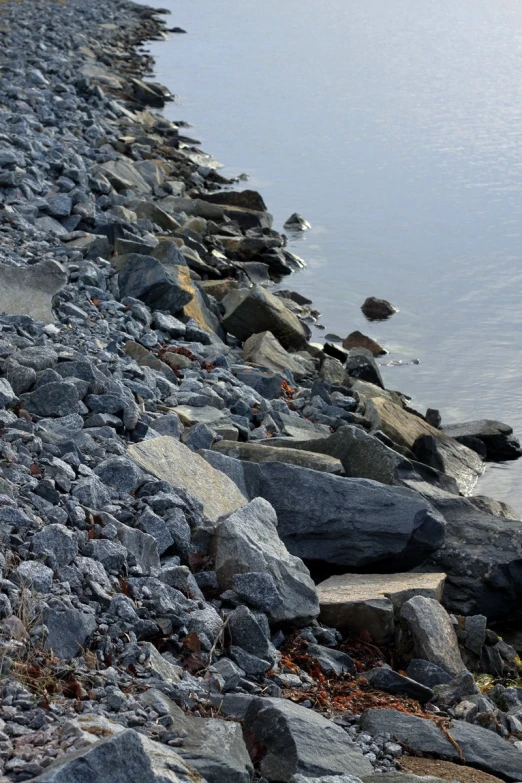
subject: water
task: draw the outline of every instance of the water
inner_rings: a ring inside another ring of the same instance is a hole
[[[363,3],[352,0],[159,0],[157,5],[173,11],[167,22],[189,31],[149,47],[157,62],[157,77],[179,96],[166,110],[168,118],[190,120],[205,149],[225,164],[224,175],[250,174],[248,186],[260,189],[279,229],[291,212],[298,211],[312,223],[313,228],[290,246],[308,262],[308,269],[284,282],[314,299],[327,329],[344,336],[356,328],[372,336],[392,351],[385,361],[419,359],[421,364],[382,368],[386,385],[412,395],[416,408],[439,407],[445,423],[484,417],[504,419],[522,436],[522,368],[520,363],[522,262],[522,4],[517,0],[423,0],[367,0]],[[522,512],[522,461],[488,468],[476,491],[509,502]],[[386,323],[368,324],[358,308],[369,294],[389,299],[401,310]]]

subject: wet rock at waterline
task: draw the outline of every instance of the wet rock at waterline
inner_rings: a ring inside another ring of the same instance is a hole
[[[385,320],[397,312],[397,308],[388,301],[374,297],[368,297],[361,307],[363,314],[370,320]]]

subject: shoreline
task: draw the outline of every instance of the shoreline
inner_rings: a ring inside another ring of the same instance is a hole
[[[0,530],[2,538],[0,600],[3,704],[0,708],[0,781],[81,782],[82,764],[103,783],[149,769],[146,781],[325,781],[331,774],[369,783],[401,769],[418,753],[445,760],[516,783],[522,772],[522,703],[511,684],[520,677],[521,659],[490,627],[520,616],[520,521],[504,503],[468,495],[487,460],[518,458],[522,452],[509,427],[498,422],[469,424],[444,432],[409,407],[405,395],[385,389],[374,356],[364,349],[313,346],[306,320],[312,307],[291,290],[290,274],[303,263],[285,245],[257,191],[232,191],[184,128],[155,113],[170,97],[167,88],[146,80],[154,63],[136,49],[167,29],[159,11],[129,2],[57,5],[45,0],[31,6],[4,4],[0,16],[2,82],[0,86]],[[288,287],[272,293],[270,283],[284,274]]]

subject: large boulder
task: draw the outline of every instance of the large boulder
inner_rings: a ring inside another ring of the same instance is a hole
[[[248,362],[263,366],[271,371],[284,373],[289,370],[297,381],[306,377],[310,377],[315,371],[315,364],[311,358],[288,353],[270,331],[265,331],[250,336],[245,342],[243,348],[243,358]]]
[[[407,488],[386,486],[370,480],[345,478],[318,471],[282,463],[264,462],[258,464],[242,462],[212,451],[201,452],[214,466],[228,474],[249,498],[263,497],[275,508],[279,523],[279,535],[291,553],[309,561],[320,561],[350,568],[362,568],[378,562],[383,567],[407,570],[421,564],[428,556],[443,544],[445,524],[441,515],[416,493]]]
[[[428,563],[433,569],[446,572],[447,576],[444,594],[444,603],[448,610],[460,615],[484,614],[490,621],[516,617],[521,615],[522,585],[522,554],[520,548],[520,522],[481,511],[467,499],[456,496],[419,481],[407,481],[408,485],[421,493],[446,520],[446,538],[439,550],[430,556]]]
[[[11,314],[25,314],[34,319],[49,323],[54,320],[52,309],[52,298],[67,282],[67,272],[57,261],[47,259],[30,266],[8,266],[0,263],[0,312]]]
[[[307,777],[320,777],[345,774],[359,776],[371,774],[373,770],[369,761],[365,759],[344,730],[318,713],[287,700],[272,698],[258,698],[252,702],[246,714],[244,724],[246,730],[266,752],[260,763],[260,773],[270,781],[287,782],[296,774],[301,774]]]
[[[130,159],[122,157],[116,160],[107,162],[102,164],[97,167],[97,172],[104,175],[116,191],[131,189],[140,194],[147,194],[151,192],[151,188]]]
[[[483,470],[483,463],[477,454],[473,451],[429,424],[421,417],[409,412],[386,397],[376,397],[366,402],[366,415],[372,422],[372,430],[380,430],[402,449],[406,449],[420,460],[446,473],[454,478],[463,494],[469,494]],[[417,453],[417,443],[422,451]]]
[[[461,754],[466,760],[467,765],[483,770],[506,781],[519,781],[522,773],[521,751],[492,731],[463,721],[454,721],[448,730],[453,742],[441,730],[435,722],[394,710],[374,710],[364,712],[361,718],[361,728],[372,735],[386,732],[391,734],[393,739],[408,748],[409,752],[415,754],[425,754],[450,761],[461,762]]]
[[[212,449],[233,458],[255,463],[264,462],[282,462],[333,474],[343,474],[343,466],[339,459],[327,455],[294,448],[275,448],[266,443],[241,443],[233,441],[222,440],[213,444]]]
[[[347,384],[351,383],[351,379],[359,379],[376,385],[384,389],[384,383],[378,366],[375,360],[372,352],[364,348],[352,348],[349,352],[345,362],[345,366],[347,377]]]
[[[203,503],[204,512],[208,519],[216,520],[221,516],[246,505],[247,500],[234,482],[221,472],[215,469],[204,459],[174,438],[169,436],[163,436],[131,445],[127,452],[140,468],[162,480],[168,481],[174,486],[181,487]]]
[[[462,660],[455,629],[448,614],[438,601],[424,596],[415,596],[402,605],[400,615],[407,627],[413,643],[414,657],[431,662],[441,667],[450,673],[456,675],[466,669]]]
[[[222,321],[223,328],[244,342],[253,334],[269,331],[273,334],[284,348],[291,348],[299,350],[306,346],[307,334],[304,327],[295,314],[290,311],[280,299],[259,285],[255,285],[251,288],[232,291],[224,298],[225,314]]]
[[[522,455],[522,450],[518,439],[514,437],[512,427],[502,422],[491,420],[477,420],[444,426],[442,429],[445,434],[466,444],[471,439],[475,439],[483,443],[486,449],[486,459],[491,460],[505,460],[516,459]]]
[[[316,589],[307,569],[300,559],[290,554],[278,536],[276,511],[265,500],[258,498],[229,516],[216,527],[212,548],[215,558],[215,569],[220,587],[224,590],[233,588],[238,574],[269,574],[275,588],[274,597],[267,607],[266,612],[272,623],[284,623],[305,624],[318,616],[319,610]]]
[[[122,297],[133,297],[141,300],[153,310],[167,311],[173,314],[180,312],[192,299],[193,293],[187,289],[183,275],[183,267],[178,265],[164,265],[159,261],[151,256],[145,256],[133,254],[119,275],[119,281],[120,293]]]
[[[441,599],[445,575],[440,573],[422,573],[411,572],[398,574],[348,574],[333,576],[318,585],[317,589],[321,612],[321,619],[326,625],[334,627],[344,633],[368,630],[375,642],[380,643],[393,637],[395,625],[395,616],[403,604],[415,595],[422,595],[437,600]]]
[[[151,740],[133,730],[126,730],[70,753],[62,757],[41,775],[34,779],[34,783],[86,783],[91,780],[100,783],[129,783],[134,780],[143,783],[205,783],[204,779],[171,748],[166,745]],[[107,731],[102,728],[100,732],[103,736],[107,736]]]

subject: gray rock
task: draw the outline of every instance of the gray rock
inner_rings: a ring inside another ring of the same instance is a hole
[[[273,576],[267,572],[245,572],[247,573],[234,574],[232,578],[232,588],[239,598],[244,601],[253,608],[268,612],[282,603],[282,599]]]
[[[469,699],[469,697],[480,695],[480,691],[474,680],[473,675],[467,671],[463,671],[449,682],[437,685],[434,690],[435,694],[435,702],[442,710],[446,710],[464,700]]]
[[[67,282],[67,274],[60,264],[52,260],[44,260],[31,266],[17,267],[0,264],[0,312],[12,314],[25,314],[34,319],[49,323],[54,320],[52,309],[52,298]]]
[[[268,573],[272,577],[281,600],[267,611],[268,618],[275,623],[291,622],[297,624],[305,624],[318,615],[319,609],[315,587],[306,568],[299,559],[290,555],[279,538],[277,528],[277,517],[272,507],[264,499],[258,498],[231,515],[218,525],[214,536],[213,547],[215,558],[215,568],[220,586],[224,590],[233,588],[235,575],[243,573],[256,572]]]
[[[99,170],[109,181],[116,190],[123,190],[132,189],[139,193],[150,193],[151,188],[133,164],[131,160],[123,157],[117,160],[104,163],[99,166]]]
[[[62,524],[50,524],[34,535],[31,541],[33,552],[41,558],[45,557],[52,566],[57,569],[63,566],[69,565],[78,553],[78,544],[74,533]]]
[[[45,642],[45,648],[52,651],[58,658],[67,659],[75,657],[96,628],[95,616],[66,606],[65,603],[55,600],[43,610],[43,621],[48,630]]]
[[[327,674],[335,674],[337,677],[344,673],[353,671],[355,667],[353,659],[347,654],[340,651],[316,644],[309,644],[306,651],[308,655],[317,661],[321,670]]]
[[[307,777],[345,774],[359,776],[372,773],[371,765],[356,748],[344,730],[318,713],[283,699],[265,698],[254,700],[247,711],[244,724],[245,728],[266,751],[260,763],[260,772],[270,781],[288,781],[296,774],[302,774]]]
[[[172,749],[165,745],[152,741],[133,730],[127,730],[108,739],[104,739],[65,756],[36,779],[34,783],[86,783],[91,780],[100,783],[128,783],[133,780],[142,783],[205,783],[204,779]]]
[[[244,650],[267,660],[272,664],[274,660],[273,653],[273,648],[262,626],[257,619],[246,606],[239,606],[228,615],[228,628],[233,645],[241,647]]]
[[[368,350],[363,348],[352,348],[348,353],[345,365],[346,373],[348,377],[348,385],[351,379],[361,380],[371,383],[384,389],[384,385],[380,371],[372,353]]]
[[[312,359],[298,355],[288,353],[270,331],[252,334],[245,342],[243,348],[243,357],[245,361],[259,365],[275,372],[285,374],[289,370],[295,379],[300,380],[313,375],[315,371],[315,365]]]
[[[179,440],[183,427],[179,418],[176,413],[170,413],[159,417],[160,418],[154,420],[151,425],[152,429],[161,435],[169,436]]]
[[[406,671],[410,678],[432,689],[437,685],[448,683],[452,681],[452,675],[436,664],[420,659],[412,659],[409,663]]]
[[[136,490],[144,480],[144,476],[142,472],[133,461],[124,457],[110,457],[102,462],[95,468],[95,473],[104,484],[123,493],[130,494]]]
[[[238,723],[211,718],[201,718],[185,713],[159,690],[151,689],[141,696],[141,702],[148,706],[161,705],[173,719],[176,729],[186,733],[183,744],[178,750],[179,755],[210,783],[251,783],[253,768],[243,739],[241,727]]]
[[[83,554],[94,559],[99,561],[108,572],[120,574],[126,564],[127,556],[127,549],[122,544],[104,539],[94,539],[88,541],[83,548]]]
[[[290,778],[289,783],[362,783],[361,779],[350,775],[331,775],[316,777],[310,777],[300,774],[296,774]],[[368,775],[363,779],[368,782]],[[386,779],[383,783],[389,783]],[[404,782],[408,783],[408,781]]]
[[[203,503],[206,516],[211,520],[216,520],[221,516],[246,504],[247,500],[230,479],[215,469],[205,460],[172,437],[164,436],[130,446],[127,454],[136,462],[139,467],[160,479],[168,481],[175,486],[181,487]]]
[[[465,647],[474,653],[475,655],[480,656],[484,644],[486,640],[487,618],[483,615],[474,615],[465,618],[464,625],[464,629],[466,634],[465,643]]]
[[[153,310],[164,310],[173,314],[180,312],[193,298],[193,293],[187,289],[184,277],[180,271],[183,267],[172,265],[167,266],[151,256],[132,255],[119,277],[120,296],[128,296],[142,300]]]
[[[53,580],[53,570],[42,563],[34,561],[25,561],[18,566],[16,570],[17,580],[21,585],[40,593],[50,593]]]
[[[51,416],[61,417],[78,412],[79,398],[78,391],[72,382],[51,382],[36,389],[32,392],[21,395],[21,398],[28,412],[44,417]]]
[[[306,341],[306,331],[296,315],[286,308],[282,301],[261,286],[256,285],[249,289],[242,289],[230,292],[223,301],[226,311],[222,321],[223,328],[243,341],[247,340],[251,335],[266,331],[270,331],[278,340],[284,348],[293,348],[298,350],[305,347]]]
[[[143,574],[148,575],[159,572],[160,567],[160,562],[157,543],[154,537],[146,533],[141,530],[132,528],[120,522],[116,524],[118,540],[133,558]]]
[[[425,686],[386,667],[382,667],[365,672],[362,676],[375,688],[389,693],[414,699],[422,703],[428,702],[433,696],[433,692],[431,688]]]
[[[110,494],[106,487],[96,475],[92,475],[78,481],[75,486],[72,493],[75,498],[83,505],[94,510],[100,510],[110,502]]]
[[[479,440],[485,445],[488,460],[499,461],[519,458],[522,454],[522,450],[519,441],[514,437],[512,427],[502,422],[491,420],[479,420],[443,426],[443,431],[448,436],[467,443],[470,438]]]
[[[236,662],[238,666],[244,670],[247,675],[257,677],[263,675],[271,668],[272,664],[268,661],[252,653],[247,652],[241,647],[232,644],[228,649],[228,652],[231,658]]]
[[[13,405],[17,402],[17,397],[9,381],[5,378],[0,378],[0,407],[9,407]]]
[[[415,657],[427,660],[440,666],[451,674],[457,674],[465,669],[460,653],[458,642],[454,627],[446,611],[437,601],[423,596],[416,596],[403,604],[400,615],[407,625],[412,638]]]
[[[272,447],[267,443],[260,444],[252,443],[241,443],[223,440],[213,444],[212,449],[233,458],[253,462],[282,462],[334,474],[340,474],[344,471],[341,462],[336,458],[323,454],[315,453],[302,449],[300,442],[298,448],[284,448],[278,443],[276,448]]]

